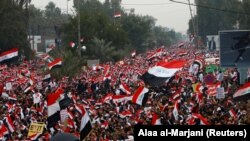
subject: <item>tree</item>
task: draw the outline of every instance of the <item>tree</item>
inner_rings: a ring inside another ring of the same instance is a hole
[[[115,50],[116,49],[112,46],[111,45],[112,43],[111,42],[105,43],[105,42],[102,38],[101,40],[97,38],[94,38],[91,42],[91,43],[88,49],[90,54],[91,54],[90,59],[100,59],[101,61],[102,62],[113,61],[112,56],[115,54],[113,54]]]
[[[240,4],[240,8],[243,13],[247,13],[245,15],[241,15],[239,18],[239,25],[240,29],[247,30],[245,29],[250,29],[250,23],[249,25],[250,21],[250,11],[249,13],[250,5],[250,1],[248,0],[242,0],[242,2]]]
[[[132,46],[138,51],[145,51],[146,49],[147,41],[149,38],[153,30],[153,28],[155,24],[155,20],[153,17],[147,16],[143,16],[131,15],[127,16],[123,15],[121,23],[122,23],[122,27],[127,33],[127,34]]]
[[[197,15],[193,17],[195,18],[192,20],[197,21],[198,19],[198,35],[202,37],[203,41],[204,39],[205,41],[206,35],[214,35],[218,34],[218,31],[223,30],[230,30],[235,29],[235,26],[239,18],[238,14],[233,12],[229,12],[230,10],[239,11],[239,7],[240,3],[238,0],[219,0],[221,1],[215,0],[195,0],[196,5],[198,5],[197,8]],[[192,19],[190,19],[189,24],[189,28],[188,33],[192,34],[193,28],[191,22]]]
[[[121,6],[119,1],[115,0],[106,0],[103,4],[98,0],[74,0],[74,7],[77,14],[69,18],[69,22],[63,25],[63,37],[64,45],[63,49],[66,54],[75,54],[73,58],[77,57],[78,49],[73,49],[69,47],[69,44],[72,40],[78,47],[78,11],[80,14],[80,31],[81,35],[84,40],[81,44],[87,47],[86,51],[82,51],[82,58],[95,59],[99,59],[103,62],[110,61],[119,61],[123,57],[129,55],[130,51],[135,49],[139,52],[144,52],[148,48],[156,47],[163,45],[168,46],[173,43],[177,42],[177,41],[181,36],[173,30],[167,28],[161,27],[156,27],[154,18],[150,16],[140,16],[133,13],[128,14],[124,12]],[[70,64],[71,59],[66,57],[73,57],[69,55],[64,55],[66,63],[64,64]],[[119,18],[114,18],[113,16],[116,11],[121,12],[122,16]],[[58,56],[60,54],[65,54],[60,51],[53,52]],[[75,61],[74,65],[81,62]],[[79,11],[78,6],[80,6],[80,11]],[[81,67],[81,64],[77,65]]]
[[[25,0],[1,0],[0,7],[0,44],[2,51],[8,50],[12,48],[17,47],[19,48],[20,53],[24,53],[26,57],[30,58],[32,55],[31,48],[30,50],[28,39],[27,41],[28,21],[27,9],[25,9],[26,6],[29,1]]]

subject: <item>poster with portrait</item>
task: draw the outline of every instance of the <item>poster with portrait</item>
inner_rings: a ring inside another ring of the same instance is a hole
[[[231,30],[229,31],[221,31],[219,32],[220,40],[220,59],[221,67],[250,67],[250,62],[249,64],[250,58],[250,30]]]
[[[52,40],[45,40],[45,43],[46,53],[50,52],[54,47],[55,49],[56,43],[55,45],[55,40],[51,39]]]
[[[208,51],[213,51],[211,52],[215,51],[219,51],[220,47],[220,43],[219,36],[217,35],[207,35],[206,38],[206,46]]]

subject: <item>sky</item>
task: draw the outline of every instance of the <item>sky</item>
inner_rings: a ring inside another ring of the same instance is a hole
[[[122,7],[123,7],[128,10],[132,8],[136,9],[135,10],[135,14],[144,15],[149,15],[154,17],[157,21],[156,20],[156,25],[159,25],[173,29],[178,32],[185,34],[188,28],[188,22],[191,17],[189,7],[188,5],[178,4],[180,3],[174,3],[168,0],[122,0]],[[67,13],[67,1],[68,1],[68,13],[72,13],[73,9],[72,7],[73,3],[73,0],[37,0],[32,0],[32,4],[33,4],[38,8],[44,9],[44,7],[49,3],[47,2],[52,1],[57,4],[55,5],[61,8],[63,12]],[[175,0],[178,1],[187,2],[187,0]],[[195,8],[196,7],[192,7],[192,11],[194,12]],[[102,2],[105,0],[99,0]],[[192,4],[193,0],[191,0]]]

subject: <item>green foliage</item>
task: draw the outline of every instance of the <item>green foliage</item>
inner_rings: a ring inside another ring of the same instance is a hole
[[[121,6],[120,1],[114,0],[105,0],[104,4],[97,0],[80,0],[80,12],[81,28],[80,32],[85,41],[81,44],[87,47],[87,51],[82,51],[82,57],[79,56],[79,49],[73,49],[69,47],[69,42],[72,41],[78,44],[78,21],[77,17],[78,9],[78,0],[74,0],[74,6],[76,13],[72,15],[67,15],[62,13],[61,9],[56,6],[53,2],[49,2],[44,11],[36,8],[34,5],[28,5],[29,0],[0,0],[0,45],[4,49],[8,49],[15,46],[21,47],[24,53],[28,56],[32,54],[27,39],[27,34],[35,34],[51,38],[62,38],[62,46],[56,48],[54,51],[50,52],[50,55],[55,58],[63,58],[63,67],[58,69],[53,69],[52,72],[58,78],[64,75],[73,76],[85,64],[87,59],[99,59],[103,62],[110,61],[118,61],[122,58],[129,55],[131,51],[135,49],[138,52],[144,52],[146,49],[156,47],[163,45],[167,46],[179,40],[179,34],[172,30],[162,27],[155,26],[155,19],[150,16],[139,16],[132,13],[134,12],[126,13]],[[121,18],[115,18],[113,17],[116,12],[121,12],[122,16]]]
[[[151,18],[153,17],[145,16],[129,15],[125,16],[127,15],[123,16],[121,21],[122,27],[127,33],[129,39],[131,44],[133,47],[134,48],[139,51],[145,51],[147,46],[147,41],[149,38],[153,30],[155,23],[155,19]]]
[[[60,38],[61,36],[62,31],[61,29],[62,25],[68,22],[69,20],[69,16],[66,14],[62,13],[60,8],[55,5],[55,3],[51,2],[50,2],[46,5],[45,10],[37,9],[34,5],[30,5],[29,8],[29,22],[30,34],[40,35],[46,38]]]
[[[242,0],[242,2],[240,6],[240,7],[242,11],[243,12],[248,14],[246,15],[241,15],[239,18],[239,23],[240,29],[250,29],[250,23],[249,25],[250,21],[250,11],[249,13],[250,5],[250,1],[248,0]]]
[[[23,1],[5,0],[1,0],[0,5],[0,46],[2,51],[5,51],[15,47],[18,47],[20,51],[20,54],[24,54],[27,58],[31,58],[34,55],[31,50],[27,39],[27,22],[28,17],[25,9],[24,8],[28,1]]]
[[[198,22],[198,35],[202,37],[203,40],[205,40],[206,35],[214,35],[218,34],[218,31],[223,30],[245,29],[249,29],[250,13],[248,12],[250,7],[250,3],[249,0],[244,0],[241,2],[238,0],[196,0],[195,3],[202,6],[210,7],[210,8],[206,8],[198,6],[197,9],[197,14],[194,18],[196,25],[195,24],[196,27]],[[193,26],[190,18],[189,24],[189,28],[188,33],[192,33],[193,35]],[[214,8],[218,9],[220,10],[215,10],[211,8]],[[231,11],[236,11],[234,12],[229,12]],[[246,13],[247,14],[242,14],[242,13]]]
[[[96,0],[87,0],[83,1],[80,1],[80,5],[81,35],[84,39],[83,45],[87,47],[86,51],[82,51],[82,55],[83,55],[85,59],[79,62],[76,58],[78,58],[79,49],[73,49],[69,47],[69,42],[73,41],[74,43],[78,44],[78,19],[77,15],[69,18],[69,22],[63,25],[63,39],[64,45],[63,52],[69,55],[64,55],[64,61],[63,59],[65,70],[64,68],[60,69],[67,74],[71,72],[68,67],[71,67],[71,63],[74,63],[74,68],[73,72],[79,69],[82,65],[81,63],[86,62],[86,59],[100,59],[101,63],[108,61],[118,61],[126,56],[128,56],[132,50],[136,49],[138,53],[139,52],[144,52],[148,48],[158,47],[163,45],[168,46],[180,40],[182,36],[174,31],[166,28],[160,27],[155,26],[155,19],[150,16],[141,16],[130,13],[126,14],[122,9],[119,1],[115,0],[106,0],[103,4]],[[122,12],[122,18],[114,18],[113,16],[115,12]],[[74,0],[74,7],[77,14],[78,12],[78,0]],[[60,51],[56,51],[56,52],[60,54]]]
[[[76,74],[82,71],[81,69],[86,63],[86,57],[79,58],[75,53],[74,51],[67,49],[66,50],[62,48],[57,48],[49,53],[49,54],[55,58],[59,57],[63,59],[63,62],[62,67],[53,69],[51,70],[52,76],[58,79],[62,78],[64,76],[69,76],[71,78]]]

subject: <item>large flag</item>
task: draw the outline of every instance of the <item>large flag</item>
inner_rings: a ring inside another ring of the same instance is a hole
[[[142,75],[142,79],[145,83],[150,85],[153,86],[159,86],[166,82],[169,79],[179,70],[185,65],[186,61],[177,60],[173,60],[175,61],[165,62],[161,61],[155,66],[151,68],[149,68],[147,72]]]
[[[48,64],[48,68],[51,70],[53,67],[57,66],[61,66],[62,64],[62,59],[60,58],[58,58],[56,59],[52,62]]]
[[[147,100],[147,96],[145,94],[150,90],[142,86],[138,88],[135,92],[132,97],[132,103],[133,103],[144,106],[145,105]]]
[[[61,96],[61,95],[63,92],[63,90],[62,89],[58,89],[56,92],[49,95],[48,96],[47,100],[48,112],[48,119],[47,117],[48,122],[48,126],[49,128],[54,126],[60,119],[60,111],[61,109],[59,101],[62,99]]]
[[[0,54],[0,62],[13,58],[18,56],[18,48],[13,48],[13,49],[6,51]]]
[[[92,128],[92,127],[91,123],[90,118],[86,110],[84,108],[82,111],[82,116],[80,130],[80,140],[82,140],[86,137],[87,137],[90,132]]]
[[[242,87],[239,88],[237,92],[233,95],[233,98],[236,100],[245,100],[250,99],[250,82],[247,82],[249,83],[245,83]]]

